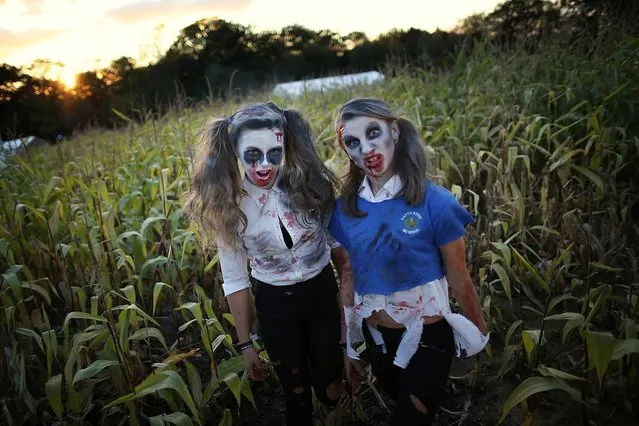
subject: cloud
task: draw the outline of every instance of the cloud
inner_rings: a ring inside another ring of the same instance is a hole
[[[26,50],[43,42],[53,39],[63,33],[63,30],[49,29],[36,29],[19,32],[13,32],[0,28],[0,62],[4,62],[9,57],[16,53]]]
[[[126,5],[109,11],[106,15],[123,24],[130,24],[139,23],[143,21],[153,21],[196,13],[207,14],[234,11],[246,9],[254,0],[147,0],[143,0]]]
[[[29,14],[34,14],[39,13],[43,11],[43,5],[45,2],[45,0],[22,0],[22,3],[26,8]]]

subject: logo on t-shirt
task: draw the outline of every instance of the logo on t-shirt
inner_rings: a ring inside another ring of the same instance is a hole
[[[411,211],[402,215],[401,219],[403,223],[403,227],[402,232],[410,235],[418,233],[421,229],[420,227],[422,218],[421,214],[415,211]]]

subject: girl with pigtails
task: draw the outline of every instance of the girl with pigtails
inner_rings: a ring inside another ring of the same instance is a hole
[[[269,102],[245,106],[227,118],[214,121],[204,128],[186,207],[190,216],[198,225],[205,240],[216,243],[223,277],[223,290],[235,321],[238,340],[237,349],[243,354],[245,366],[251,380],[265,380],[265,370],[254,348],[249,329],[249,293],[251,286],[247,262],[255,285],[255,305],[261,336],[285,395],[287,425],[312,425],[312,387],[318,400],[330,406],[336,404],[341,394],[343,357],[340,345],[342,334],[335,276],[329,262],[332,254],[336,263],[342,267],[343,249],[329,237],[326,229],[335,199],[336,180],[315,152],[309,125],[299,112]]]
[[[350,255],[353,280],[343,280],[339,291],[346,325],[347,377],[353,381],[360,381],[363,365],[353,346],[366,342],[365,357],[384,389],[396,400],[397,407],[393,425],[431,425],[441,402],[454,354],[464,350],[469,357],[482,350],[488,341],[487,330],[478,297],[467,268],[464,235],[466,226],[475,220],[450,192],[427,179],[427,160],[422,139],[413,123],[396,115],[385,102],[377,99],[352,99],[342,106],[336,118],[335,129],[339,143],[350,158],[350,168],[330,222],[329,231]],[[449,286],[464,315],[452,313],[449,301]]]

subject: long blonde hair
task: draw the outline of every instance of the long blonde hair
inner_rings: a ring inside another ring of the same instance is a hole
[[[190,218],[199,225],[201,235],[207,244],[213,243],[215,237],[221,237],[227,244],[235,246],[238,234],[244,230],[247,224],[247,217],[238,206],[243,194],[242,176],[237,159],[237,142],[243,129],[277,128],[284,133],[285,159],[279,172],[281,176],[279,183],[282,189],[288,193],[292,208],[307,217],[321,223],[331,213],[335,198],[336,178],[324,164],[315,150],[309,124],[299,112],[293,109],[282,109],[272,102],[245,105],[229,117],[215,120],[207,124],[202,131],[190,188],[186,198],[185,209]]]

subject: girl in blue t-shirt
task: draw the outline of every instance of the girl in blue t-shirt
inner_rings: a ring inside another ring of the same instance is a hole
[[[352,270],[341,270],[340,298],[344,309],[344,345],[347,351],[346,368],[350,380],[361,380],[362,364],[353,346],[361,341],[367,344],[366,358],[383,387],[397,402],[394,424],[427,425],[432,423],[444,392],[454,354],[463,350],[470,356],[482,350],[489,338],[478,297],[466,265],[464,233],[466,225],[475,221],[448,190],[426,180],[427,163],[422,140],[413,123],[396,115],[385,102],[375,99],[353,99],[342,106],[336,118],[335,127],[338,140],[350,159],[350,168],[329,225],[330,234],[349,252]],[[449,285],[464,315],[451,313],[448,294]]]

